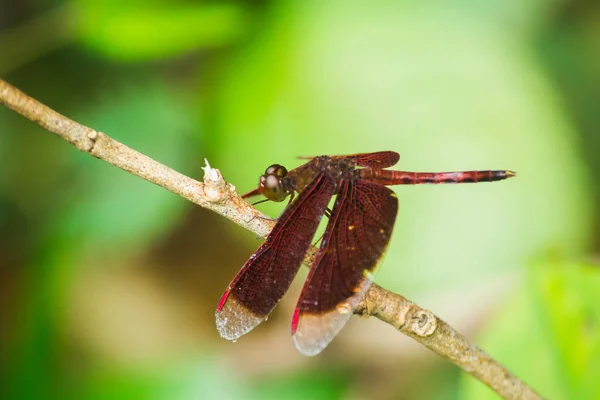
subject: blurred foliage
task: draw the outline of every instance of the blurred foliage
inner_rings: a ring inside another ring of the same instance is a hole
[[[491,354],[497,354],[499,360],[519,376],[527,377],[527,382],[538,389],[545,397],[559,399],[600,399],[600,388],[598,384],[600,377],[600,336],[598,332],[600,325],[600,310],[597,306],[600,302],[600,277],[597,266],[585,265],[568,265],[552,260],[538,263],[530,269],[526,282],[517,292],[508,304],[504,306],[495,319],[483,332],[479,345]],[[474,399],[496,398],[484,386],[473,380],[464,379],[467,398]],[[532,341],[531,336],[538,339]]]
[[[244,393],[238,385],[233,385],[226,371],[216,370],[211,364],[210,359],[201,363],[183,362],[179,365],[152,365],[145,371],[99,371],[90,376],[87,386],[83,391],[83,397],[91,399],[130,399],[134,398],[149,399],[169,399],[178,400],[200,398],[239,399],[243,397]]]
[[[201,48],[207,49],[231,44],[244,29],[244,20],[242,5],[231,2],[216,2],[209,4],[202,2],[174,1],[131,1],[106,0],[102,1],[75,1],[80,40],[93,51],[110,58],[125,61],[142,61],[152,59],[161,59],[186,53]]]
[[[107,171],[104,164],[89,157],[84,157],[80,160],[72,162],[79,168],[79,184],[74,188],[70,203],[56,215],[56,232],[49,233],[52,237],[66,235],[68,240],[81,239],[92,246],[91,252],[99,248],[117,248],[118,252],[129,251],[146,246],[158,236],[166,234],[178,220],[184,205],[178,198],[158,187],[149,185],[125,172],[114,169]],[[156,81],[150,81],[143,88],[117,87],[118,97],[100,92],[99,97],[106,96],[106,100],[88,116],[84,114],[80,117],[103,132],[113,132],[120,142],[135,143],[135,149],[145,154],[152,154],[153,158],[179,171],[190,173],[190,155],[187,150],[192,142],[191,135],[194,128],[190,113],[172,100],[178,96]],[[145,116],[135,120],[132,115]],[[160,218],[148,218],[153,215],[160,215]],[[73,157],[81,155],[71,151]]]
[[[514,169],[519,178],[498,184],[399,188],[401,212],[378,283],[429,307],[550,399],[599,398],[600,362],[600,268],[589,261],[600,249],[599,181],[600,125],[600,6],[590,1],[392,1],[196,1],[134,0],[38,1],[0,2],[0,75],[11,83],[65,115],[94,128],[183,173],[200,179],[204,156],[243,192],[256,186],[257,178],[270,163],[298,166],[297,156],[352,153],[389,149],[401,152],[401,170]],[[493,398],[489,389],[444,361],[419,353],[383,324],[369,325],[368,335],[352,322],[322,356],[307,360],[295,355],[289,336],[289,304],[286,298],[269,322],[234,345],[219,339],[214,327],[213,312],[217,297],[258,242],[220,218],[218,222],[175,196],[79,152],[10,111],[0,107],[0,393],[7,398],[173,399],[212,398]],[[276,216],[282,205],[266,204],[259,207]]]
[[[332,371],[327,373],[301,372],[295,371],[287,376],[278,376],[277,379],[269,379],[259,383],[254,387],[256,398],[268,400],[269,399],[279,399],[283,397],[287,399],[324,399],[341,398],[344,394],[348,376],[346,374]],[[285,392],[285,396],[281,395]]]

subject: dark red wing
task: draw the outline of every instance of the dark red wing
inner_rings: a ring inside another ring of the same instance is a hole
[[[400,157],[398,153],[391,151],[379,151],[381,152],[365,153],[360,153],[348,155],[336,156],[331,158],[350,158],[355,160],[357,166],[376,168],[380,169],[384,168],[388,168],[393,166],[399,161]]]
[[[395,193],[385,186],[362,180],[342,180],[336,201],[317,256],[306,281],[295,311],[292,323],[292,333],[297,350],[306,355],[315,355],[325,348],[350,318],[372,283],[373,278],[389,242],[398,210],[398,201]]]
[[[215,313],[217,328],[221,336],[230,340],[234,340],[248,332],[265,319],[288,289],[300,266],[326,208],[335,190],[335,184],[332,178],[319,173],[315,178],[298,197],[294,203],[284,211],[263,245],[253,254],[230,284],[221,298]]]

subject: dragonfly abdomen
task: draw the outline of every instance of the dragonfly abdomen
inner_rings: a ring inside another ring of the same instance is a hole
[[[514,172],[507,170],[462,171],[452,172],[438,172],[434,173],[426,172],[417,172],[401,171],[370,169],[366,168],[359,170],[360,178],[382,184],[387,185],[402,185],[425,184],[442,184],[465,183],[490,182],[503,180],[515,176]]]

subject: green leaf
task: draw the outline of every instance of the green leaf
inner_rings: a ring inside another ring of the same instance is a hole
[[[536,305],[539,309],[539,314],[542,319],[544,330],[555,344],[552,348],[556,350],[556,369],[565,384],[568,395],[566,398],[600,398],[600,337],[600,267],[588,265],[548,265],[545,270],[541,268],[534,277],[536,288]]]
[[[600,302],[600,270],[597,266],[564,264],[548,262],[538,265],[532,269],[529,280],[502,309],[498,315],[477,341],[478,345],[544,396],[553,399],[600,399],[600,363],[600,311],[597,306]],[[465,374],[463,378],[465,399],[496,399],[495,395],[482,384]]]
[[[123,61],[140,61],[154,59],[162,59],[188,53],[201,48],[213,48],[227,45],[236,39],[243,30],[245,22],[245,14],[239,5],[231,3],[220,3],[157,1],[138,1],[92,0],[77,3],[80,39],[85,46],[99,54],[112,59]]]

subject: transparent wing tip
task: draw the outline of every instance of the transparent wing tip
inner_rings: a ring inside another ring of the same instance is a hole
[[[228,340],[235,341],[240,337],[247,333],[261,323],[266,317],[257,315],[239,303],[233,298],[229,296],[224,303],[215,311],[216,326],[220,336]]]

